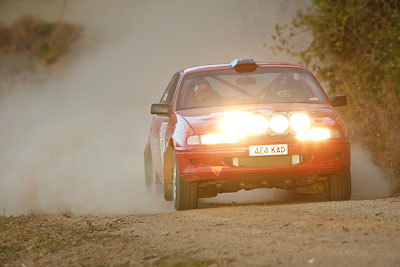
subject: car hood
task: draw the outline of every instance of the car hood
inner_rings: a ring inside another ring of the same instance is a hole
[[[191,126],[195,134],[202,134],[219,131],[219,119],[226,113],[236,111],[255,113],[262,113],[268,115],[277,112],[286,112],[301,111],[309,113],[313,125],[318,126],[324,125],[327,126],[333,126],[341,123],[334,109],[330,105],[324,104],[314,104],[292,103],[278,103],[274,104],[260,104],[244,106],[229,106],[213,107],[182,110],[175,112],[184,118]]]

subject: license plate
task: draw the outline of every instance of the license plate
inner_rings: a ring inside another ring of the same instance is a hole
[[[276,145],[263,145],[253,146],[249,146],[249,155],[252,156],[260,156],[283,155],[287,155],[288,153],[288,149],[287,144],[280,144]]]

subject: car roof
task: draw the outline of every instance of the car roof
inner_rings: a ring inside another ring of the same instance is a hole
[[[226,63],[224,64],[203,65],[202,65],[185,68],[180,71],[181,73],[186,74],[196,72],[206,71],[210,70],[221,69],[226,69],[233,68],[233,67],[230,63]],[[307,68],[301,65],[293,63],[283,62],[255,62],[258,66],[259,67],[295,67],[305,69],[307,70]]]

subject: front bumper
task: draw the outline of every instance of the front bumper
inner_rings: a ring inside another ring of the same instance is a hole
[[[350,142],[346,140],[327,140],[316,142],[294,142],[288,143],[288,156],[294,155],[296,158],[298,154],[302,157],[302,161],[295,164],[288,164],[284,166],[274,166],[250,167],[236,166],[232,165],[229,159],[234,158],[249,158],[249,152],[248,145],[240,145],[236,144],[226,145],[212,145],[187,148],[176,148],[176,158],[182,179],[191,182],[230,180],[234,181],[245,180],[265,181],[288,180],[293,181],[292,186],[300,186],[304,184],[309,184],[309,177],[322,176],[330,174],[343,174],[347,173],[350,167]],[[220,172],[213,171],[212,167],[220,167]],[[268,157],[277,157],[275,156],[265,156]]]

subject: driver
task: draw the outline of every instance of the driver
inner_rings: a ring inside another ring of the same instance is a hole
[[[283,77],[282,77],[278,80],[273,83],[273,84],[265,94],[264,98],[269,100],[267,101],[271,102],[281,103],[288,102],[293,102],[296,94],[295,90],[296,90],[293,80],[286,76],[285,76]]]
[[[201,81],[196,84],[195,85],[193,90],[196,101],[196,102],[200,103],[207,102],[212,99],[213,92],[209,83],[205,81]]]
[[[276,91],[276,95],[280,98],[286,99],[290,99],[292,97],[293,93],[293,87],[292,85],[287,78],[286,78],[279,80],[278,88],[280,88]]]

